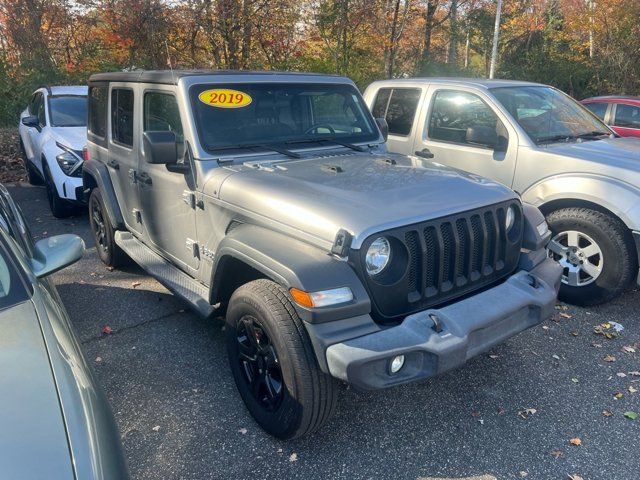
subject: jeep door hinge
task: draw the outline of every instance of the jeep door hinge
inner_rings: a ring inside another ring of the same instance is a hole
[[[194,257],[199,259],[200,257],[199,245],[198,244],[195,240],[188,238],[186,240],[186,246],[188,250],[190,250],[193,256]]]
[[[196,207],[196,198],[195,193],[192,192],[188,190],[184,190],[182,194],[182,198],[183,200],[190,208],[195,209]]]
[[[132,213],[137,223],[142,223],[142,219],[141,212],[139,209],[134,208],[133,210],[132,208]]]

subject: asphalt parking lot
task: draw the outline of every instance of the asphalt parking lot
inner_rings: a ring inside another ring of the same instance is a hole
[[[85,215],[59,221],[51,216],[42,187],[15,186],[8,189],[21,206],[36,238],[73,231],[84,238],[88,248],[84,259],[53,277],[86,353],[112,405],[133,479],[285,478],[406,479],[456,478],[599,479],[640,479],[640,419],[625,418],[625,412],[640,412],[640,293],[635,289],[608,305],[586,309],[560,305],[555,318],[520,335],[459,369],[423,383],[377,392],[358,392],[344,386],[335,418],[323,429],[310,437],[285,443],[265,435],[251,419],[237,393],[227,363],[220,320],[201,320],[179,300],[133,265],[122,271],[110,271],[98,260]],[[594,332],[594,326],[611,321],[620,323],[625,329],[611,340]]]

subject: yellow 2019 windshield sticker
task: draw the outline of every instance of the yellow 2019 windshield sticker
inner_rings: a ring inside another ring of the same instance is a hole
[[[247,106],[253,101],[250,95],[244,92],[230,89],[209,89],[211,90],[206,90],[199,94],[198,98],[202,102],[210,106],[220,108],[239,108]]]

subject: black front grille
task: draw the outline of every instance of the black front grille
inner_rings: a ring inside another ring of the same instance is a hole
[[[444,303],[498,281],[513,272],[518,262],[521,244],[523,216],[520,203],[515,200],[388,231],[372,236],[365,241],[354,264],[365,282],[374,306],[374,314],[380,319],[392,319]],[[391,264],[377,278],[367,275],[364,265],[365,254],[372,241],[383,235],[392,243]],[[511,204],[516,208],[515,224],[508,234],[505,230],[506,211]]]

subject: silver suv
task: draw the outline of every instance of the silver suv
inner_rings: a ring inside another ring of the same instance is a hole
[[[564,268],[560,299],[576,304],[589,305],[605,302],[618,295],[638,277],[638,258],[640,246],[640,140],[619,137],[593,114],[569,96],[550,86],[518,81],[443,78],[418,78],[375,82],[366,89],[364,96],[375,116],[386,118],[389,124],[388,149],[393,152],[415,155],[499,181],[519,193],[523,201],[538,206],[545,215],[554,236],[548,246],[551,254]]]
[[[88,159],[83,171],[91,224],[100,258],[108,265],[119,266],[130,257],[202,315],[225,314],[229,362],[240,394],[257,423],[278,438],[292,438],[315,430],[327,420],[336,405],[336,379],[370,390],[423,379],[450,369],[544,319],[553,312],[562,269],[544,251],[550,236],[543,215],[503,185],[416,158],[386,153],[383,135],[354,84],[344,77],[266,72],[158,72],[99,73],[89,80]]]

